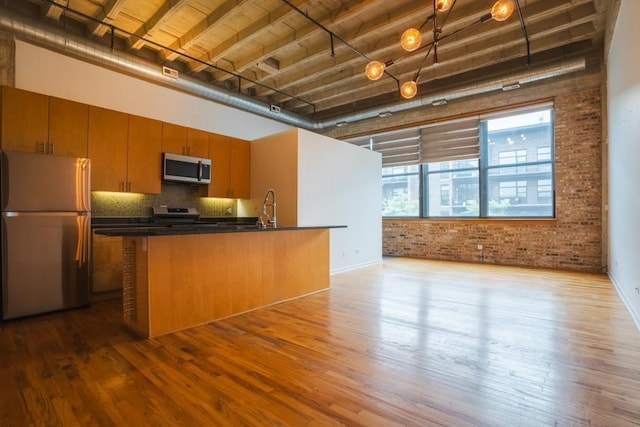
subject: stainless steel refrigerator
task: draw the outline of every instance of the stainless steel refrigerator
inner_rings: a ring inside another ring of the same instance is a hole
[[[3,150],[0,154],[0,187],[2,226],[0,230],[1,243],[2,307],[2,319],[8,319],[85,305],[89,303],[90,263],[90,161],[86,159]]]

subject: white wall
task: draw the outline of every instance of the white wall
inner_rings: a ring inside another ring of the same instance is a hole
[[[637,290],[640,286],[640,168],[638,164],[640,160],[640,44],[636,42],[640,37],[640,0],[623,0],[620,7],[607,64],[609,169],[609,245],[610,275],[640,329],[640,294]]]
[[[381,155],[335,139],[300,129],[289,130],[252,141],[251,189],[252,195],[250,205],[261,206],[266,188],[273,187],[277,192],[278,220],[279,225],[318,226],[346,225],[346,228],[330,229],[330,271],[334,273],[382,261],[381,171]]]
[[[298,129],[299,140],[298,155],[298,226],[329,225],[347,225],[347,229],[331,229],[331,269],[332,273],[382,261],[381,170],[381,155],[332,138],[316,134],[302,129]]]
[[[291,127],[275,121],[152,83],[91,64],[20,41],[16,41],[15,68],[16,77],[15,86],[22,89],[132,114],[243,139],[250,140],[282,131]]]

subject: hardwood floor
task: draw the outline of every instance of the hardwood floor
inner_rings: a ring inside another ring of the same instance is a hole
[[[50,425],[265,426],[314,426],[337,425],[391,426],[402,425],[427,426],[628,426],[640,424],[640,334],[606,276],[528,269],[389,258],[382,264],[332,276],[331,290],[151,340],[137,338],[122,325],[119,301],[100,301],[89,308],[0,323],[0,426]]]

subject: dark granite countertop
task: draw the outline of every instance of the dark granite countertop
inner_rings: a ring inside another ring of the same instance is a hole
[[[330,226],[280,226],[276,228],[262,228],[252,224],[218,223],[178,224],[164,225],[152,223],[151,224],[134,226],[128,225],[124,227],[111,227],[95,229],[95,233],[103,235],[128,237],[139,236],[161,236],[172,235],[195,234],[230,233],[245,232],[272,232],[292,230],[324,229],[329,228],[346,228],[346,225]]]
[[[150,227],[184,226],[189,225],[199,226],[202,225],[221,225],[225,226],[238,225],[255,225],[257,221],[257,217],[200,217],[195,222],[191,221],[181,221],[177,220],[169,221],[158,221],[151,217],[146,216],[138,217],[92,217],[91,224],[93,230],[111,228]]]

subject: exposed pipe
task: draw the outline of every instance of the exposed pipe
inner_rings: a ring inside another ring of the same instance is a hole
[[[141,77],[146,80],[167,86],[251,113],[293,126],[311,130],[319,131],[335,127],[339,124],[352,123],[368,119],[376,118],[382,113],[395,113],[426,106],[440,100],[453,100],[500,90],[505,86],[514,83],[525,84],[584,70],[587,66],[584,58],[571,60],[555,65],[528,71],[505,78],[482,83],[467,88],[426,95],[409,101],[403,100],[320,121],[313,120],[287,111],[272,112],[270,105],[244,95],[206,84],[192,77],[185,75],[176,80],[164,78],[160,66],[124,52],[112,51],[109,47],[66,32],[60,29],[47,26],[39,21],[21,15],[5,7],[0,6],[0,29],[8,32],[17,37],[54,51],[82,59],[112,69]]]
[[[278,113],[271,111],[270,105],[240,94],[206,84],[201,81],[187,75],[182,75],[176,80],[170,80],[163,77],[161,66],[127,53],[113,50],[109,47],[66,32],[64,30],[47,26],[39,21],[19,14],[7,8],[0,7],[0,30],[8,31],[17,37],[54,51],[88,61],[115,70],[138,76],[146,80],[174,88],[252,113],[301,128],[312,129],[316,127],[316,122],[295,114],[284,111]]]
[[[455,90],[450,90],[437,93],[427,94],[409,101],[398,102],[364,110],[344,116],[322,122],[323,126],[328,127],[334,126],[342,121],[349,123],[355,122],[375,117],[385,113],[395,113],[426,106],[443,101],[449,101],[488,93],[494,91],[500,91],[516,83],[520,85],[560,76],[575,72],[586,70],[586,61],[583,57],[578,59],[568,60],[558,64],[509,76],[508,78],[497,79]]]

